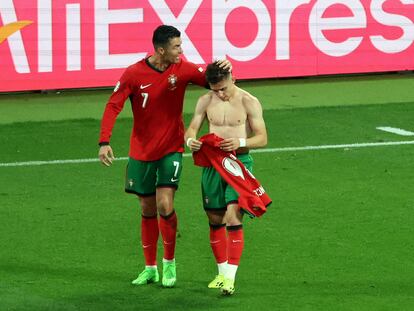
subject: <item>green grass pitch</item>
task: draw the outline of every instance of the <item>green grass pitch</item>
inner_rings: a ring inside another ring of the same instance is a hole
[[[175,202],[179,223],[176,258],[178,282],[174,289],[163,289],[159,283],[135,288],[129,283],[144,266],[139,238],[140,211],[136,197],[123,193],[123,179],[126,161],[116,161],[110,169],[96,162],[85,163],[13,166],[4,166],[5,163],[96,158],[99,121],[109,90],[40,94],[0,95],[0,310],[178,310],[336,310],[414,310],[414,144],[404,145],[254,153],[254,172],[275,202],[261,219],[245,219],[245,247],[236,281],[236,293],[231,297],[221,297],[218,291],[207,289],[207,284],[215,275],[216,269],[209,245],[207,219],[201,207],[199,179],[201,170],[193,166],[190,156],[185,158],[182,178]],[[377,126],[391,126],[414,132],[414,113],[413,76],[386,75],[377,76],[300,79],[239,83],[262,100],[269,136],[268,148],[298,147],[361,143],[412,141],[414,137],[406,137],[377,130]],[[127,103],[125,111],[116,124],[112,144],[117,157],[127,156],[129,133],[132,124]],[[188,125],[194,100],[202,91],[191,88],[187,98],[185,120]]]

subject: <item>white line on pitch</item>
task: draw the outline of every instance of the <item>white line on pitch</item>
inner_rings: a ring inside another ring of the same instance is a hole
[[[387,132],[399,135],[406,136],[414,136],[414,132],[408,131],[403,129],[390,127],[377,127],[376,129]]]
[[[401,141],[387,142],[365,143],[344,144],[332,145],[307,146],[297,147],[268,148],[251,150],[252,153],[266,153],[279,152],[300,151],[315,150],[334,149],[357,148],[375,147],[382,146],[410,145],[414,145],[414,140],[412,141]],[[84,163],[99,162],[99,159],[95,158],[91,158],[87,159],[76,159],[60,160],[38,161],[16,162],[4,163],[0,163],[0,167],[34,166],[46,165],[59,164],[73,164]],[[129,157],[120,157],[115,160],[127,160]],[[186,153],[182,156],[186,157],[190,157],[192,153]]]

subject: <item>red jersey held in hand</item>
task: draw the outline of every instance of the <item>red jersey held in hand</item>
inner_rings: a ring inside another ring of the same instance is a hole
[[[272,202],[271,200],[260,183],[235,155],[231,153],[223,151],[218,146],[223,139],[211,133],[206,135],[205,135],[199,139],[203,143],[201,149],[198,151],[193,153],[193,157],[195,165],[207,167],[213,166],[225,181],[231,186],[232,186],[239,195],[238,202],[239,207],[251,217],[259,217],[265,213],[267,208]]]
[[[116,119],[123,108],[126,99],[129,98],[131,102],[134,120],[130,141],[129,156],[134,159],[145,161],[155,161],[172,152],[183,152],[184,128],[182,117],[183,105],[185,89],[190,82],[205,87],[207,83],[204,76],[203,69],[192,63],[182,60],[176,64],[171,64],[165,71],[161,72],[151,65],[146,58],[126,68],[106,106],[101,125],[100,142],[109,142]]]

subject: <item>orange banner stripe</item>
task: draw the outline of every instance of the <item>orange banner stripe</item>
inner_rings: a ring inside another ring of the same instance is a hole
[[[4,41],[10,36],[14,33],[29,25],[33,23],[33,21],[25,20],[21,21],[19,21],[10,23],[0,27],[0,44]]]

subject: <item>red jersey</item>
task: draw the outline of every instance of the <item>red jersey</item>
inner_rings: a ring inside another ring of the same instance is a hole
[[[185,89],[190,82],[202,86],[208,86],[202,69],[195,64],[182,60],[176,64],[171,64],[165,71],[161,72],[151,65],[146,58],[127,68],[120,79],[107,103],[101,123],[100,142],[109,142],[116,119],[123,108],[125,101],[129,96],[132,107],[134,122],[130,140],[129,156],[134,159],[145,161],[155,161],[172,152],[183,152],[184,130],[184,124],[182,118],[183,106]]]
[[[272,202],[260,183],[236,156],[232,153],[223,151],[219,148],[219,144],[223,139],[212,133],[202,136],[199,140],[203,142],[200,150],[193,153],[193,157],[195,165],[206,167],[213,166],[223,179],[239,194],[238,203],[239,207],[251,217],[259,217],[265,213],[267,208]]]

